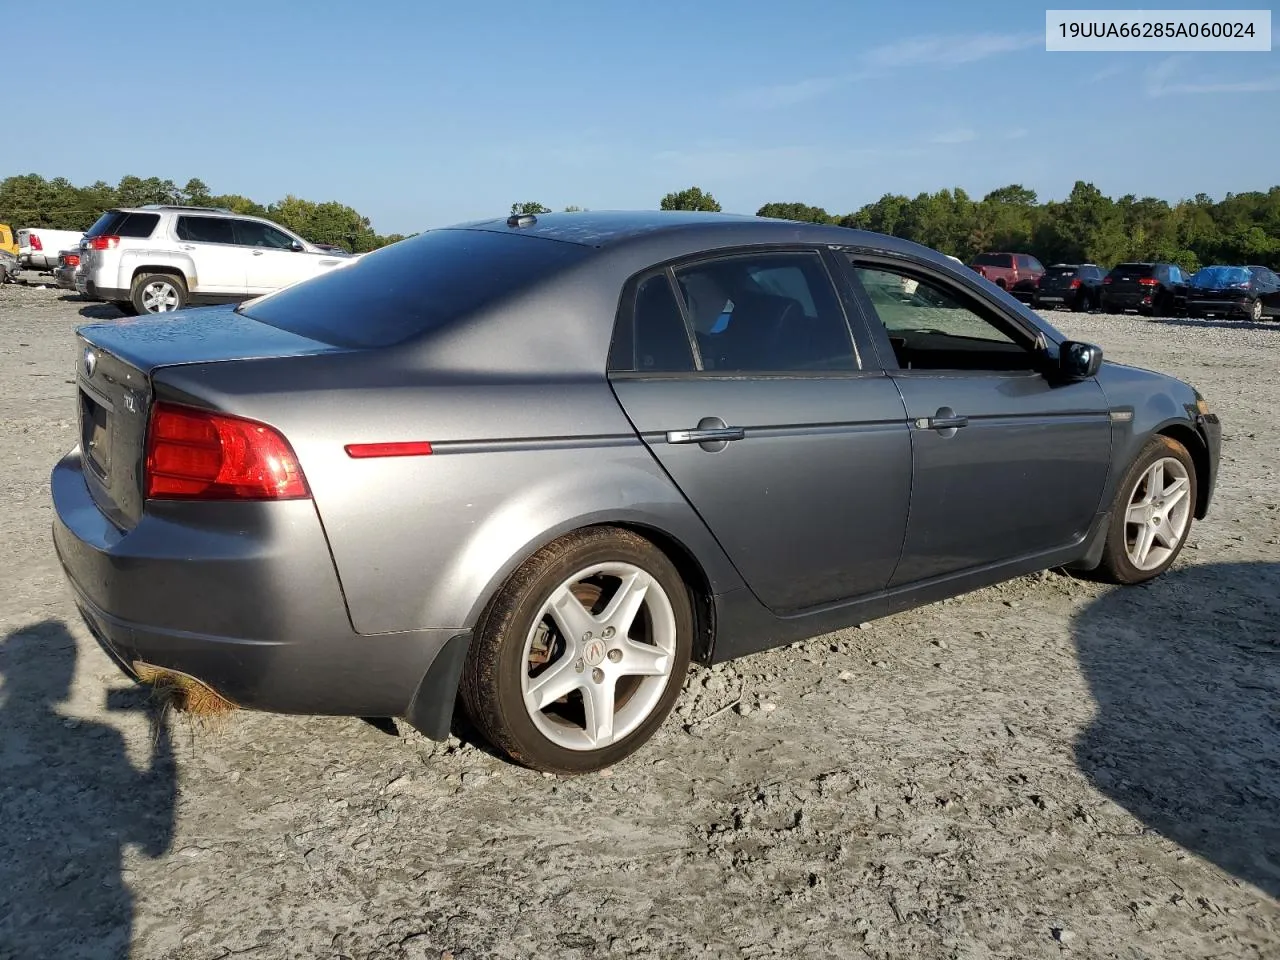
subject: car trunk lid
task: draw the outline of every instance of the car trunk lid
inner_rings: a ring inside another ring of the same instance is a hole
[[[339,352],[340,348],[262,324],[225,307],[194,310],[83,327],[77,332],[76,376],[79,434],[86,483],[98,507],[121,529],[130,530],[141,518],[144,496],[144,464],[147,424],[154,399],[153,376],[159,368],[178,365]]]

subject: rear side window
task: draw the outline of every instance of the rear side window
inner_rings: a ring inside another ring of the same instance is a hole
[[[663,270],[642,279],[636,286],[629,314],[624,309],[615,335],[617,339],[611,351],[610,367],[612,371],[656,374],[667,373],[688,373],[696,370],[696,364],[686,324],[667,273]]]
[[[235,240],[231,220],[226,218],[191,216],[179,217],[176,230],[178,238],[183,241],[226,244],[233,244]]]
[[[1013,257],[1009,254],[988,254],[979,254],[973,261],[975,265],[979,265],[1001,267],[1013,267]]]
[[[159,215],[150,213],[130,213],[118,211],[108,211],[99,218],[85,235],[89,238],[100,236],[116,236],[139,239],[148,238],[152,235],[159,221]]]
[[[396,344],[438,328],[530,287],[584,261],[593,249],[577,244],[482,230],[435,229],[384,248],[311,279],[242,305],[238,311],[263,323],[333,345],[353,347],[381,347]]]
[[[694,333],[703,372],[791,373],[857,370],[858,366],[845,316],[821,257],[815,253],[779,253],[732,257],[702,262],[675,271],[676,277]]]

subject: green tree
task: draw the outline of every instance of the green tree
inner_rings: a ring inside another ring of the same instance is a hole
[[[721,206],[710,193],[705,192],[700,188],[695,186],[681,191],[669,193],[663,197],[660,203],[660,209],[669,211],[674,210],[709,212],[721,212]]]
[[[511,215],[533,215],[548,214],[553,212],[549,207],[537,202],[525,202],[523,203],[513,203],[511,207]]]
[[[797,202],[772,202],[764,205],[756,211],[756,216],[761,217],[825,224],[835,223],[834,219],[824,208]]]

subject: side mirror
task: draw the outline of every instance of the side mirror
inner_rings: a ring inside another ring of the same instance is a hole
[[[302,252],[306,249],[301,242],[295,240],[291,243],[290,248],[293,252]]]
[[[1096,376],[1101,366],[1103,355],[1102,349],[1096,345],[1075,341],[1065,341],[1060,345],[1058,367],[1060,375],[1065,379],[1074,380],[1088,379]]]

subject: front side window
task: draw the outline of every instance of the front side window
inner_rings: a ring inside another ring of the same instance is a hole
[[[853,270],[887,335],[900,369],[950,370],[1035,370],[1034,345],[1020,331],[959,291],[938,282],[884,266],[855,263]]]
[[[290,249],[294,241],[291,237],[281,231],[261,222],[246,220],[235,220],[235,242],[239,245],[272,249]]]
[[[705,261],[675,270],[675,276],[704,373],[804,373],[857,370],[858,366],[847,321],[821,256],[816,253],[766,253]]]

